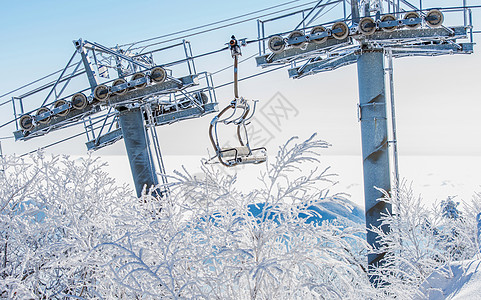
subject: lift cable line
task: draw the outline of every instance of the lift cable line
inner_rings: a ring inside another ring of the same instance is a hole
[[[173,36],[182,33],[204,28],[248,16],[277,8],[297,2],[301,0],[294,0],[270,7],[253,12],[230,18],[194,27],[176,32],[164,35],[151,38],[144,40],[126,44],[121,45],[111,48],[130,46],[162,38]],[[34,81],[10,91],[0,95],[0,99],[13,93],[43,80],[61,73],[64,69],[60,69]],[[251,21],[257,18],[261,18],[267,16],[280,13],[293,9],[309,5],[318,2],[316,1],[311,1],[306,3],[295,6],[290,8],[279,10],[253,18],[247,20],[243,20],[241,23]],[[217,29],[226,28],[235,25],[240,24],[236,22],[232,24],[228,24]],[[190,36],[185,36],[183,37],[178,37],[172,40],[179,40]],[[171,46],[155,50],[156,51],[161,51],[165,50]],[[10,102],[10,100],[4,102],[0,103],[0,107],[1,106]],[[207,33],[216,29],[204,31],[201,33]],[[128,49],[132,51],[136,49]],[[164,43],[168,41],[161,41]],[[141,52],[139,56],[143,55]],[[194,35],[200,34],[199,32]],[[255,40],[251,42],[257,42]],[[139,48],[145,48],[145,46]],[[217,51],[213,53],[211,54],[217,53]],[[155,44],[151,44],[150,46]],[[228,48],[224,48],[223,50]]]
[[[81,133],[74,134],[68,137],[57,141],[42,147],[36,150],[33,150],[20,155],[19,157],[23,157],[37,152],[38,150],[43,149],[41,150],[46,149],[64,142],[70,140],[84,135],[86,133],[84,132],[79,132]],[[99,127],[100,129],[100,126]]]
[[[35,80],[31,82],[6,93],[2,95],[0,95],[0,99],[23,89],[34,84],[60,73],[64,70],[62,69]],[[55,83],[55,81],[52,81],[41,87],[45,88]],[[9,100],[0,103],[0,106],[6,105],[11,101]],[[83,74],[84,69],[80,69],[77,74],[78,75],[79,75]]]
[[[141,41],[125,44],[124,44],[117,47],[121,47],[133,45],[153,40],[176,35],[182,33],[198,29],[204,28],[209,26],[236,19],[241,17],[246,16],[278,7],[284,5],[290,4],[301,0],[295,0],[269,8],[243,15],[207,24],[176,32],[156,37],[151,38]],[[29,86],[40,81],[55,75],[63,71],[62,69],[56,71],[34,81],[10,91],[0,95],[0,99],[13,93]],[[481,8],[481,5],[471,5],[469,6],[463,6],[443,8],[443,10],[456,10],[468,8],[470,9]],[[312,1],[298,6],[296,6],[288,9],[292,9],[319,2],[317,1]],[[286,10],[281,10],[257,17],[260,18],[270,15],[280,13]],[[268,39],[266,36],[265,38],[254,40],[248,41],[248,43],[255,42],[261,40]],[[11,102],[12,101],[8,100],[1,103],[0,102],[0,106],[2,106]],[[165,50],[167,48],[163,48],[148,52],[146,53],[153,53],[153,52]],[[225,48],[214,51],[212,54],[219,52],[228,48]],[[481,33],[481,31],[473,31],[472,34],[477,34]],[[174,40],[177,40],[187,37],[189,36],[185,36],[183,37],[179,37]],[[248,19],[250,20],[245,20],[245,22],[251,21],[254,19]],[[235,25],[238,23],[230,25],[226,25],[225,27]],[[335,2],[344,2],[343,0]],[[201,33],[206,33],[210,31],[206,31]],[[208,54],[202,54],[205,55],[210,55]],[[270,21],[275,19],[271,19]]]
[[[258,16],[244,20],[231,23],[225,25],[212,28],[189,34],[184,35],[179,37],[175,37],[165,40],[154,43],[144,46],[133,48],[128,50],[134,50],[145,49],[152,46],[155,46],[167,43],[181,39],[187,38],[203,34],[208,33],[240,24],[250,21],[256,20],[257,19],[271,14],[266,14],[268,15],[264,15]],[[309,9],[304,9],[306,10],[302,10],[302,11],[306,11]]]
[[[54,80],[47,83],[33,90],[23,94],[22,94],[16,98],[25,98],[31,95],[49,88],[53,87],[57,83],[62,83],[75,77],[85,74],[86,72],[84,68],[80,68],[76,72],[69,76],[61,76],[58,80]],[[192,60],[219,53],[230,48],[227,46],[222,48],[215,50],[203,53],[183,59],[167,63],[161,66],[166,67],[178,64],[187,62]],[[49,77],[57,74],[62,73],[63,69],[55,72],[34,81],[30,83],[5,94],[2,96],[5,96],[22,89]],[[133,54],[133,58],[169,49],[173,46],[169,46],[164,48],[158,49],[146,53],[134,55]],[[0,128],[19,120],[20,116],[3,124],[0,124]],[[232,66],[228,66],[211,73],[212,76],[219,73],[230,68]],[[244,43],[249,44],[258,42],[265,39],[256,39],[252,40],[244,40]],[[0,103],[0,107],[1,106],[12,103],[12,99]],[[256,56],[256,53],[239,62],[242,63]],[[177,46],[183,45],[183,43],[172,45]],[[66,69],[72,68],[74,66],[68,66]],[[115,81],[113,80],[107,81],[107,83]],[[32,113],[33,111],[27,112]],[[262,73],[258,75],[262,75]],[[225,86],[225,84],[221,86]]]
[[[242,18],[260,13],[298,2],[302,0],[295,0],[287,2],[283,3],[273,6],[252,12],[214,22],[182,30],[175,32],[154,37],[134,42],[121,45],[118,47],[124,47],[128,46],[130,47],[139,44],[156,40],[169,37],[196,30],[224,23],[235,20],[238,20]],[[317,1],[311,1],[297,6],[295,6],[287,9],[287,10],[309,5]],[[255,17],[257,18],[279,13],[280,13],[286,10],[278,10],[261,16]],[[253,20],[252,19],[241,21],[246,22]],[[179,37],[176,39],[181,39],[184,37]],[[227,27],[232,25],[226,25]]]
[[[207,52],[201,54],[177,61],[164,64],[164,66],[174,65],[193,59],[195,59],[219,53],[228,49],[228,47],[224,47],[219,49]],[[31,85],[39,82],[45,79],[60,73],[63,72],[63,69],[52,73],[20,87],[15,89],[0,96],[0,98],[7,96],[13,93],[23,89]],[[53,80],[32,91],[21,95],[18,97],[26,97],[33,93],[46,89],[53,86],[57,80]],[[133,57],[145,56],[145,55],[163,51],[171,48],[173,46],[168,46],[170,47],[166,47],[150,51],[145,53],[133,55]],[[73,76],[77,76],[85,74],[85,69],[81,68]],[[73,77],[71,76],[66,76],[61,78],[60,78],[59,82],[63,82],[68,79]],[[11,104],[11,100],[6,100],[0,104],[0,106]],[[247,43],[251,43],[258,42],[258,40],[254,40],[250,41],[247,41]],[[183,45],[182,43],[174,45],[175,46]],[[74,66],[68,66],[69,69]],[[249,57],[251,58],[255,56]]]
[[[278,68],[264,70],[258,73],[254,74],[241,78],[239,78],[239,82],[242,81],[260,76],[286,67],[282,66]],[[197,55],[193,58],[199,58],[204,56],[209,55],[215,54],[228,49],[228,47],[223,47],[223,48],[216,50]],[[13,119],[3,124],[0,124],[0,128],[4,127],[17,121],[20,119],[20,115],[19,117]],[[232,64],[223,68],[213,72],[211,75],[215,75],[228,69],[232,68]],[[240,61],[239,63],[243,63],[250,60],[255,57],[258,53],[255,53],[250,56]],[[223,83],[216,86],[216,88],[222,88],[229,85],[233,84],[233,80],[229,82]],[[48,85],[42,86],[42,89],[36,89],[41,90],[52,86],[56,82],[52,80]],[[247,45],[254,42],[258,42],[260,40],[256,40],[246,41]],[[12,100],[8,100],[1,104],[0,105],[7,104],[11,104]],[[83,72],[75,75],[77,76],[86,73],[82,70],[78,70]],[[41,148],[48,148],[54,145],[48,145]],[[15,137],[11,136],[9,137],[5,137],[5,139],[10,139]],[[61,71],[56,72],[49,75],[56,74],[60,73]],[[25,94],[19,97],[28,96],[28,94]],[[183,60],[179,62],[183,62]],[[47,76],[42,78],[46,78]],[[36,80],[38,81],[42,79]]]
[[[318,1],[312,1],[307,3],[289,8],[284,9],[269,13],[257,16],[242,20],[240,20],[230,23],[212,28],[207,29],[192,33],[168,39],[146,45],[133,48],[129,48],[130,51],[142,49],[145,49],[152,46],[163,44],[181,39],[183,39],[194,36],[199,35],[226,28],[251,21],[261,18],[281,13],[294,9],[309,5]],[[301,12],[310,10],[310,7],[305,9],[301,10]],[[169,34],[162,37],[174,36],[174,34]],[[152,38],[148,40],[160,39],[160,37],[156,38]],[[203,28],[207,26],[198,26]],[[234,20],[238,18],[230,18]],[[337,0],[342,1],[344,0]]]
[[[254,17],[244,20],[231,23],[221,26],[201,31],[186,35],[181,36],[142,46],[135,48],[128,49],[131,51],[141,49],[145,49],[149,47],[167,43],[170,42],[175,41],[202,34],[226,28],[236,25],[251,21],[268,16],[281,13],[287,11],[305,6],[319,1],[313,1],[307,3],[286,9],[281,10],[267,14],[262,15]],[[307,8],[290,13],[293,14],[303,13],[311,10],[311,8]],[[331,5],[343,3],[346,0],[335,0],[330,2],[327,4]],[[143,52],[141,50],[141,54],[148,53],[152,53],[158,50],[153,50],[155,51]],[[259,39],[255,40],[251,40],[246,43],[258,42]],[[266,37],[261,40],[267,39]]]
[[[278,67],[264,70],[258,73],[254,74],[241,78],[238,79],[238,83],[239,82],[250,79],[279,70],[285,68],[285,66],[282,66]],[[51,147],[72,139],[80,136],[85,135],[85,131],[78,133],[71,136],[63,139],[59,141],[54,142],[41,147],[41,149],[47,149]],[[216,86],[216,90],[217,89],[232,85],[235,81],[231,81]],[[20,155],[20,157],[22,157],[36,152],[38,150],[33,150]],[[11,139],[16,138],[13,136],[9,136],[11,137],[5,137],[2,139]],[[99,126],[94,129],[100,129],[101,127]]]

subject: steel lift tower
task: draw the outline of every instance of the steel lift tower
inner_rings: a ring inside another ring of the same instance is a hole
[[[379,226],[381,213],[392,212],[391,206],[377,200],[384,196],[376,187],[391,192],[391,179],[389,145],[393,145],[393,156],[397,175],[397,159],[393,94],[392,57],[421,56],[434,56],[446,54],[471,54],[473,49],[471,10],[466,5],[466,1],[462,1],[458,7],[442,8],[424,8],[422,0],[414,4],[407,0],[370,1],[320,0],[312,9],[304,10],[267,20],[258,20],[259,56],[255,58],[259,67],[290,64],[289,77],[298,78],[336,69],[343,66],[357,63],[359,95],[359,120],[361,125],[366,225],[368,230],[372,226]],[[282,20],[290,20],[297,14],[301,19],[293,31],[266,35],[266,25],[272,22]],[[381,266],[386,253],[369,254],[368,259],[370,279],[374,284],[381,284],[371,272],[375,266]],[[454,27],[445,25],[445,16],[459,14],[464,23]],[[367,230],[367,242],[376,249],[380,247],[376,234]],[[391,103],[392,140],[389,140],[388,108]],[[387,70],[390,94],[386,96],[385,78]],[[324,16],[336,20],[322,23],[317,20]],[[389,67],[384,66],[386,59]]]
[[[17,129],[14,134],[16,140],[26,140],[44,135],[55,130],[79,124],[84,124],[88,150],[96,150],[124,139],[137,195],[140,196],[145,188],[149,189],[159,183],[156,172],[165,173],[155,127],[187,119],[198,117],[217,111],[217,103],[211,75],[205,72],[197,74],[190,43],[185,41],[165,47],[146,51],[150,46],[139,47],[140,51],[136,52],[129,48],[125,49],[118,47],[109,48],[97,43],[80,39],[74,41],[75,51],[65,68],[61,71],[56,80],[49,82],[19,96],[13,97],[12,101]],[[156,64],[154,58],[163,58],[163,53],[168,50],[182,53],[182,58],[172,62]],[[182,77],[174,77],[174,68],[188,73]],[[30,98],[43,99],[40,105],[34,101]],[[84,84],[87,78],[88,87],[81,89]],[[154,191],[163,195],[167,190]],[[116,75],[114,79],[110,79],[110,72]],[[35,108],[31,110],[24,109],[28,105]],[[162,176],[162,182],[166,184],[166,179]]]

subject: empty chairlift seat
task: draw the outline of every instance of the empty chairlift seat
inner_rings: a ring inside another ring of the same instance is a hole
[[[244,146],[237,146],[239,147],[226,148],[220,149],[220,156],[228,163],[236,164],[243,163],[261,163],[267,161],[267,152],[264,147],[253,149],[248,148],[250,147]]]

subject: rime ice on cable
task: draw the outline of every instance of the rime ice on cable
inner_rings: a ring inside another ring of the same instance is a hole
[[[257,101],[253,101],[252,109],[247,99],[239,97],[238,88],[238,57],[242,54],[239,43],[244,44],[245,40],[237,41],[233,35],[229,44],[234,63],[234,100],[217,115],[212,120],[209,129],[209,136],[216,155],[206,162],[210,163],[217,158],[220,163],[225,166],[230,167],[242,164],[252,163],[257,164],[267,161],[266,147],[251,148],[246,128],[255,111]],[[218,124],[233,125],[237,127],[237,135],[239,146],[233,147],[222,147],[219,141],[218,128]],[[231,110],[230,114],[226,113]]]
[[[361,125],[366,219],[367,230],[374,226],[380,226],[381,213],[392,210],[391,206],[377,201],[383,195],[377,188],[390,192],[391,188],[388,145],[392,145],[392,154],[397,175],[396,131],[393,95],[392,58],[412,56],[435,56],[447,54],[470,54],[473,50],[473,37],[471,8],[466,6],[466,1],[459,1],[460,7],[425,8],[422,1],[386,1],[382,0],[326,1],[320,0],[309,10],[291,13],[266,20],[258,20],[259,55],[256,59],[257,65],[264,68],[275,65],[291,65],[288,71],[290,78],[298,78],[336,69],[348,65],[357,63],[359,92],[360,97],[358,114]],[[266,24],[276,21],[282,20],[284,26],[297,15],[302,20],[289,32],[266,34]],[[385,82],[385,73],[389,74],[391,115],[392,128],[391,141],[388,137],[388,122]],[[445,14],[461,16],[464,21],[460,26],[445,26]],[[369,267],[382,265],[385,253],[376,253],[368,256]],[[378,235],[368,230],[367,241],[375,249],[379,247]],[[328,23],[319,21],[325,14],[329,19]],[[371,281],[377,283],[377,276],[371,276]],[[384,62],[386,57],[390,67],[385,68]]]

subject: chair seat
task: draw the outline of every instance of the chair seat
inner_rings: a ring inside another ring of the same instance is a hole
[[[249,163],[261,163],[267,161],[267,153],[263,150],[259,149],[255,149],[252,151],[246,146],[241,146],[237,147],[227,148],[222,149],[220,155],[228,161],[232,163],[238,164]]]
[[[261,163],[266,161],[267,160],[267,156],[265,155],[252,155],[244,157],[240,158],[242,159],[241,163]]]
[[[238,147],[234,147],[221,149],[220,155],[225,158],[229,158],[242,157],[249,155],[250,151],[248,147],[246,146],[240,146]]]

